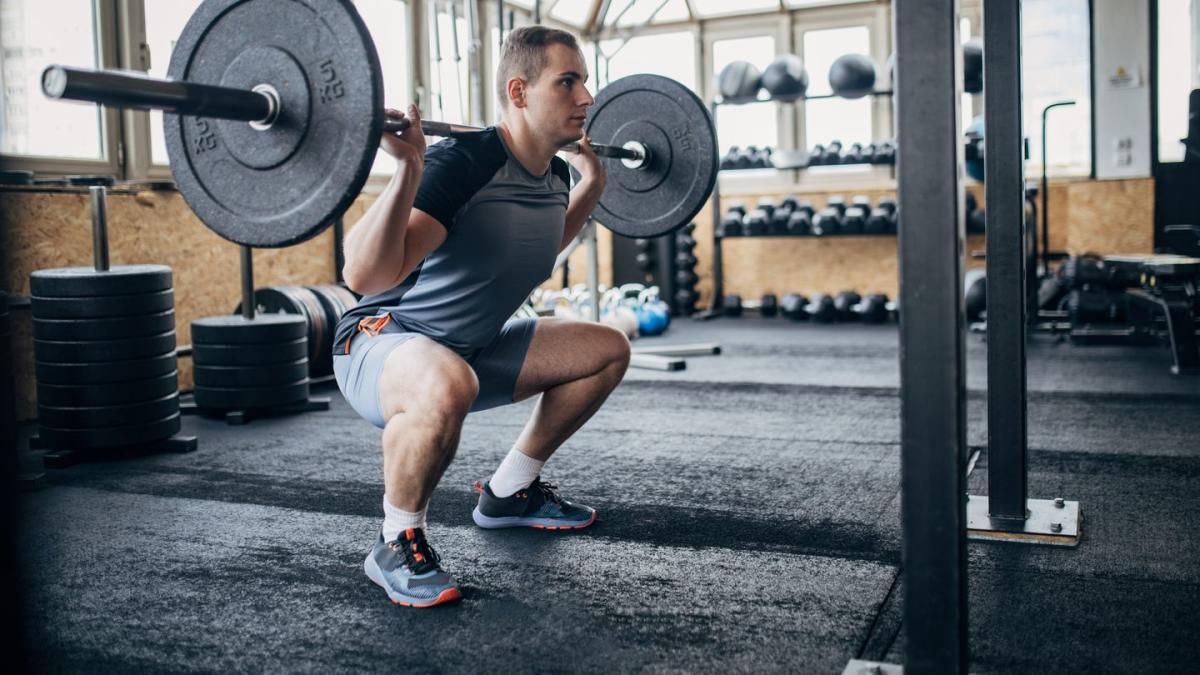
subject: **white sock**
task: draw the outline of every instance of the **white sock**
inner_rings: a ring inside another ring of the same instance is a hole
[[[513,448],[506,456],[490,480],[489,485],[492,492],[498,497],[508,497],[515,493],[519,490],[529,486],[540,473],[545,462],[534,459]]]
[[[426,518],[427,506],[416,512],[410,512],[402,510],[390,504],[385,496],[383,500],[383,507],[385,515],[383,526],[383,537],[385,542],[390,542],[396,539],[400,532],[408,528],[426,528]]]

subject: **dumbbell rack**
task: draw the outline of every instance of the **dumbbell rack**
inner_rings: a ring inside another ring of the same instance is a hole
[[[722,242],[724,238],[721,231],[721,205],[720,182],[719,177],[714,183],[711,200],[713,241],[713,286],[712,297],[708,309],[693,315],[694,320],[709,320],[723,315],[723,299],[724,295]],[[727,104],[719,98],[710,103],[710,111],[715,121],[719,105],[742,105],[751,103],[776,101],[772,97],[760,97],[751,100]],[[809,234],[804,235],[769,233],[768,234],[742,235],[733,238],[793,238],[818,236]],[[833,94],[828,95],[804,96],[788,103],[794,104],[800,101],[830,99],[839,97]],[[894,233],[867,234],[863,233],[820,235],[821,236],[895,236]],[[803,170],[809,165],[784,168],[776,167],[770,170],[783,171]],[[889,90],[872,91],[868,96],[882,95],[889,96],[895,92]],[[746,171],[754,169],[722,169],[720,171]],[[880,165],[875,166],[894,166],[894,164]]]

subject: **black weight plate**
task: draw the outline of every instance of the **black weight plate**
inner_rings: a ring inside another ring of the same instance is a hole
[[[255,344],[288,342],[306,337],[308,327],[306,321],[301,317],[288,314],[276,314],[258,313],[253,320],[247,320],[241,314],[234,315],[207,317],[193,321],[191,327],[193,344]]]
[[[306,400],[309,394],[309,381],[306,379],[296,382],[265,387],[241,388],[232,388],[194,387],[194,401],[200,407],[225,410],[253,408],[267,408],[281,406]]]
[[[309,361],[303,358],[292,362],[262,366],[223,366],[197,365],[194,370],[194,381],[196,386],[223,388],[261,387],[296,382],[309,376]]]
[[[168,289],[149,293],[92,297],[45,297],[35,296],[31,298],[31,313],[34,318],[61,319],[117,318],[134,317],[161,312],[173,309],[173,290]]]
[[[177,360],[174,350],[151,358],[105,363],[52,363],[35,361],[35,376],[39,387],[43,384],[62,385],[82,385],[115,383],[146,379],[171,373],[176,370]]]
[[[55,340],[62,341],[83,340],[111,340],[150,336],[172,330],[175,325],[175,315],[173,310],[140,316],[103,319],[32,319],[33,338],[40,340]]]
[[[145,379],[100,384],[82,385],[57,385],[38,382],[37,387],[37,400],[39,405],[64,407],[75,406],[100,406],[117,405],[160,398],[178,390],[178,372],[174,369],[170,373]]]
[[[344,286],[336,284],[327,284],[314,287],[321,289],[334,296],[338,297],[343,307],[343,313],[355,307],[358,302],[358,297]],[[341,314],[338,317],[340,320]]]
[[[253,130],[248,123],[164,114],[164,129],[170,164],[180,193],[202,221],[221,236],[239,244],[260,247],[281,247],[298,243],[318,234],[348,207],[363,187],[376,155],[384,119],[382,71],[369,31],[349,0],[205,0],[190,18],[173,50],[168,73],[172,79],[249,89],[264,83],[275,88],[281,101],[279,117],[268,130]]]
[[[38,433],[41,443],[45,447],[60,449],[80,449],[113,448],[140,445],[167,438],[179,432],[181,425],[180,413],[176,412],[170,416],[153,422],[123,426],[95,428],[91,429],[64,429],[40,426]]]
[[[289,286],[281,288],[301,302],[309,318],[309,351],[310,373],[315,376],[325,375],[332,372],[331,361],[332,357],[330,340],[332,335],[326,306],[312,289],[305,287]]]
[[[106,363],[144,358],[165,353],[174,350],[176,346],[176,335],[174,329],[154,336],[98,341],[54,341],[34,340],[34,353],[38,361],[57,363]]]
[[[229,366],[252,366],[294,362],[299,359],[307,359],[308,348],[306,339],[302,338],[293,341],[270,344],[235,344],[229,345],[193,344],[193,362],[198,365]]]
[[[90,267],[76,267],[40,270],[32,272],[30,276],[31,295],[43,297],[87,297],[140,294],[172,289],[172,268],[160,265],[130,265],[112,267],[106,271],[98,271]]]
[[[688,87],[666,77],[648,74],[638,74],[616,80],[600,91],[588,113],[587,132],[593,142],[619,146],[635,140],[648,148],[651,159],[643,168],[627,168],[620,159],[605,158],[608,180],[594,213],[596,220],[619,234],[631,237],[650,238],[664,234],[689,223],[707,201],[717,178],[718,158],[714,125],[707,107]]]
[[[297,314],[304,318],[307,324],[308,355],[309,361],[316,364],[320,355],[331,350],[324,343],[324,336],[329,333],[324,326],[324,310],[314,294],[308,288],[293,286],[264,287],[255,291],[256,314],[261,315],[278,313]],[[234,309],[235,313],[241,313],[241,303]]]
[[[179,411],[179,395],[177,391],[155,399],[118,405],[92,406],[80,407],[76,406],[64,407],[49,406],[38,404],[38,424],[59,429],[89,429],[140,424],[162,419]]]

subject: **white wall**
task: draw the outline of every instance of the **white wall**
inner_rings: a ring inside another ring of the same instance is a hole
[[[1150,15],[1149,0],[1093,0],[1095,49],[1093,78],[1095,119],[1094,136],[1094,150],[1097,178],[1121,178],[1151,176],[1151,130],[1150,81]],[[1122,67],[1131,76],[1114,84]]]

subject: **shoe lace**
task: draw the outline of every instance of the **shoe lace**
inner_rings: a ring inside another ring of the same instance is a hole
[[[555,491],[558,486],[542,481],[538,476],[530,486],[531,489],[536,489],[542,494],[546,501],[561,505],[562,501]]]
[[[426,539],[423,530],[416,529],[411,540],[405,538],[405,532],[401,532],[400,536],[393,542],[395,549],[402,554],[405,564],[413,574],[422,574],[429,571],[440,569],[440,557]]]

